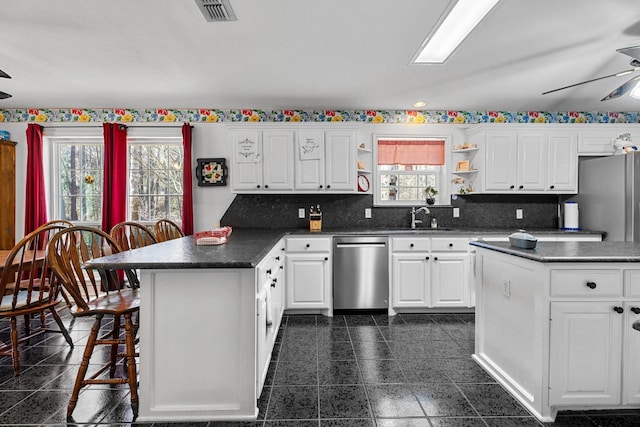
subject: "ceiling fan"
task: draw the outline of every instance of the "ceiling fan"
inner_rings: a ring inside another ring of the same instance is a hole
[[[636,46],[618,49],[616,51],[632,57],[630,64],[632,68],[608,75],[599,77],[559,88],[544,92],[541,94],[543,95],[589,83],[600,80],[612,77],[616,77],[626,75],[634,72],[640,70],[640,46]],[[602,99],[600,101],[604,101],[617,98],[630,91],[640,82],[640,75],[639,75],[632,78],[617,88]]]
[[[6,99],[12,97],[10,94],[0,91],[0,99]],[[0,78],[4,78],[11,79],[11,76],[10,76],[6,73],[4,71],[0,70]]]

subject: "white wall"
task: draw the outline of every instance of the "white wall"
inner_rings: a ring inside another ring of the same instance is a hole
[[[243,126],[300,128],[309,127],[329,129],[333,126],[357,128],[357,143],[365,142],[370,147],[375,135],[398,136],[404,135],[425,136],[450,136],[453,145],[464,142],[463,128],[457,125],[447,124],[410,125],[392,124],[363,124],[355,122],[332,125],[328,123],[307,123],[293,124],[265,123],[261,124],[219,123],[193,123],[192,164],[195,168],[197,158],[226,158],[230,176],[233,177],[231,131]],[[218,225],[221,218],[235,197],[230,190],[230,185],[222,187],[198,187],[194,173],[193,197],[194,201],[194,230],[203,230]],[[27,123],[1,123],[0,129],[7,130],[11,133],[11,140],[17,142],[16,150],[16,239],[23,237],[24,216],[24,191],[26,183],[26,160],[27,156],[26,139]],[[44,123],[44,127],[55,127],[56,123]],[[74,125],[65,123],[59,125],[70,126]],[[146,124],[135,124],[132,126],[143,126]],[[155,122],[148,125],[159,126]]]

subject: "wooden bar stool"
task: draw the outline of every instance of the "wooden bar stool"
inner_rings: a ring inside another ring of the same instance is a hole
[[[132,316],[139,313],[139,296],[137,288],[125,288],[116,271],[111,271],[83,268],[84,263],[92,259],[120,252],[118,245],[112,237],[98,229],[87,227],[78,226],[64,229],[53,237],[48,247],[47,256],[52,268],[62,284],[75,302],[70,314],[77,317],[94,317],[95,321],[88,339],[67,410],[67,418],[71,419],[78,400],[79,391],[85,386],[91,384],[129,384],[134,418],[138,413],[138,402],[135,339],[135,328],[132,321]],[[92,354],[97,345],[106,345],[111,347],[110,361],[90,376],[86,376]],[[105,316],[113,317],[113,327],[111,331],[99,337],[102,321]],[[117,362],[122,360],[126,378],[115,378]],[[131,283],[137,283],[134,270],[123,270]],[[121,326],[121,318],[124,318],[124,339],[120,338]],[[125,344],[125,354],[118,353],[118,346]],[[110,378],[97,378],[108,369]]]

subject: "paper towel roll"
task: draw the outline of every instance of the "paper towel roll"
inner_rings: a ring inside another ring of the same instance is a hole
[[[564,229],[569,230],[579,230],[579,215],[578,204],[575,202],[568,202],[564,204]]]

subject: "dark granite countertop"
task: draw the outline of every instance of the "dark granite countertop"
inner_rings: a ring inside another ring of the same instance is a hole
[[[407,235],[441,236],[498,235],[504,234],[505,237],[517,230],[479,229],[437,229],[419,228],[415,230],[407,229],[326,229],[321,232],[311,232],[305,229],[236,229],[231,234],[227,243],[222,245],[200,246],[195,244],[193,236],[186,237],[96,259],[88,262],[86,266],[110,268],[161,269],[201,268],[254,268],[277,242],[284,235],[345,235],[350,234]],[[529,230],[533,234],[600,234],[597,232],[584,231],[576,232],[566,232],[556,229],[546,229],[544,230]]]
[[[471,245],[540,262],[640,262],[640,243],[626,242],[538,242],[535,249],[522,249],[512,246],[507,242],[492,242],[476,241],[470,243]]]

